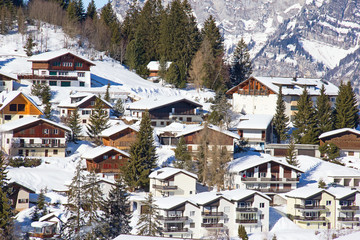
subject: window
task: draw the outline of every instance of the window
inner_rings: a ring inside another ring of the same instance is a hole
[[[46,75],[46,71],[41,71],[41,75]]]
[[[296,111],[298,110],[298,106],[291,106],[291,110]]]
[[[25,104],[18,104],[18,111],[25,111]]]
[[[79,86],[82,87],[86,86],[85,85],[85,82],[79,82]]]
[[[52,86],[57,86],[57,81],[49,81],[49,85]]]
[[[108,155],[103,155],[103,159],[108,159]]]
[[[192,120],[191,116],[190,118],[189,116],[186,121],[189,122],[193,121]]]
[[[21,149],[18,150],[18,155],[21,156],[23,156],[23,150]]]
[[[44,129],[43,132],[44,134],[48,134],[49,133],[49,129]]]
[[[53,129],[53,134],[58,134],[58,129]]]
[[[95,101],[91,101],[90,105],[93,106],[95,105]]]
[[[68,75],[68,72],[64,71],[60,72],[59,73],[60,76],[64,76]]]
[[[260,172],[260,176],[261,178],[265,178],[266,176],[266,172]]]
[[[10,143],[10,139],[7,139],[6,143],[7,142],[8,145]]]
[[[75,67],[82,67],[83,65],[83,63],[79,62],[75,62]]]
[[[291,96],[291,101],[298,101],[299,100],[299,96]]]
[[[79,77],[85,77],[85,73],[83,72],[78,72],[77,75]]]
[[[326,212],[326,217],[331,217],[331,212]]]
[[[30,139],[29,143],[30,141],[30,144],[34,144],[34,139]]]
[[[191,196],[192,192],[192,191],[190,191],[189,193]]]
[[[229,222],[229,218],[224,218],[224,223],[228,223]]]
[[[193,223],[190,223],[190,228],[195,228],[195,223],[191,222]]]
[[[115,159],[116,159],[116,155],[114,155],[110,158]]]
[[[72,84],[68,81],[61,81],[61,87],[70,87],[71,85]]]
[[[62,110],[62,113],[65,114],[65,110]]]
[[[10,104],[10,111],[17,111],[17,105],[15,104]]]
[[[66,67],[72,67],[73,66],[72,62],[63,62],[63,66]]]
[[[82,110],[82,115],[89,115],[90,114],[90,110]]]
[[[183,117],[179,117],[179,120],[182,121],[183,121]]]
[[[83,118],[82,123],[86,124],[87,120],[85,118],[84,120]]]
[[[61,66],[61,63],[59,62],[53,62],[52,65],[55,66]]]
[[[264,214],[260,214],[260,218],[261,220],[264,219]]]
[[[28,203],[29,201],[29,199],[18,199],[18,203]]]
[[[259,206],[260,208],[264,208],[265,203],[264,205],[264,203],[260,203]]]
[[[50,71],[49,74],[51,76],[56,76],[57,74],[57,72],[55,71]]]
[[[6,120],[11,120],[11,115],[5,115],[4,118]]]
[[[348,154],[348,156],[354,156],[354,151],[349,151]]]
[[[162,120],[160,124],[163,125],[164,125],[164,122]]]
[[[53,155],[57,155],[58,154],[58,150],[56,149],[53,150]]]
[[[195,211],[190,211],[190,216],[195,216]]]
[[[310,226],[310,223],[307,223],[307,226]]]
[[[331,200],[327,200],[326,203],[327,206],[330,206],[331,204]]]

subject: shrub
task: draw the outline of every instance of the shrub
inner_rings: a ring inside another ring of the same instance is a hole
[[[36,167],[40,165],[42,161],[41,159],[37,158],[30,158],[22,157],[18,157],[16,158],[10,158],[9,161],[9,166],[14,167],[22,167],[20,166],[27,167]]]

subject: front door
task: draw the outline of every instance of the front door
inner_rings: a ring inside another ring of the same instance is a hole
[[[29,156],[29,151],[30,150],[26,149],[25,156]]]
[[[46,148],[45,153],[45,157],[48,157],[48,150]]]

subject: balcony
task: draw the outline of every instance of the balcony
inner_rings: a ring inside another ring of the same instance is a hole
[[[337,219],[338,221],[351,222],[359,222],[359,217],[338,217]]]
[[[66,148],[66,144],[51,144],[33,143],[12,143],[11,146],[13,148]]]
[[[256,219],[250,219],[252,220],[248,219],[236,219],[236,223],[245,224],[257,224],[258,220]]]
[[[44,75],[40,75],[26,74],[24,75],[18,75],[18,79],[22,79],[37,80],[68,80],[77,81],[78,79],[78,77],[74,76],[60,76]]]
[[[159,190],[177,190],[178,187],[176,186],[171,186],[159,185],[153,184],[153,188]]]
[[[202,222],[201,227],[208,228],[223,228],[223,223],[203,223]]]
[[[325,217],[306,217],[298,216],[294,216],[295,221],[296,220],[307,221],[321,221],[321,222],[325,221]]]
[[[236,208],[236,211],[239,212],[258,212],[258,208],[246,207],[241,207],[239,208],[240,207]]]
[[[241,181],[256,181],[254,182],[258,181],[258,179],[253,177],[243,177],[242,176]]]
[[[188,217],[186,216],[181,216],[165,217],[161,216],[160,219],[165,221],[168,222],[168,221],[175,222],[177,221],[182,222],[188,220]]]
[[[293,189],[283,189],[267,188],[254,188],[250,189],[250,188],[248,189],[253,190],[266,193],[285,193],[290,191]]]
[[[306,206],[298,204],[294,204],[296,205],[294,206],[296,209],[311,210],[325,210],[325,206],[323,205],[313,206],[315,205],[306,205]]]
[[[340,206],[342,207],[338,210],[345,211],[354,211],[359,210],[359,206]]]
[[[222,216],[225,214],[222,212],[202,212],[202,216]]]
[[[168,228],[165,228],[164,227],[163,232],[172,232],[170,233],[179,232],[188,232],[188,228],[183,228],[172,227]]]
[[[247,182],[283,182],[298,182],[299,180],[299,178],[269,178],[263,177],[259,178],[251,177],[243,177],[242,176],[241,181]]]

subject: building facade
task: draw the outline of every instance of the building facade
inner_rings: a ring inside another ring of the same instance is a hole
[[[345,128],[341,128],[343,129],[338,129],[327,132],[324,133],[319,136],[320,142],[320,146],[323,146],[325,144],[331,143],[335,144],[339,149],[340,147],[340,156],[344,157],[345,156],[350,156],[358,158],[360,158],[360,131],[359,131],[355,129]]]
[[[130,146],[136,141],[138,132],[138,129],[134,127],[127,125],[114,125],[109,128],[103,131],[100,135],[102,138],[103,145],[117,148],[121,150],[128,151],[130,150]]]

